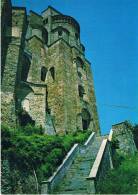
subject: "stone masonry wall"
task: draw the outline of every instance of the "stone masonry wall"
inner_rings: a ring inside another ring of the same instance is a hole
[[[2,106],[2,117],[3,121],[1,121],[10,125],[14,124],[14,127],[16,124],[16,87],[17,79],[20,74],[21,67],[20,66],[20,61],[22,50],[21,43],[23,47],[24,31],[25,30],[24,26],[26,22],[25,20],[26,18],[26,13],[24,9],[19,10],[13,9],[12,12],[12,31],[11,40],[8,46],[6,59],[5,61],[5,65],[3,73],[2,88],[2,102],[1,100]],[[16,31],[14,27],[15,25],[16,23],[16,29],[18,29],[18,31]],[[13,121],[12,123],[10,122]],[[6,106],[6,110],[5,108]]]
[[[45,129],[45,133],[52,134],[62,134],[79,130],[90,130],[99,131],[98,117],[96,107],[96,103],[94,93],[93,80],[91,77],[90,66],[89,62],[85,59],[83,47],[80,40],[80,28],[78,23],[73,18],[62,14],[51,7],[43,12],[42,16],[30,10],[30,16],[27,16],[25,8],[13,7],[12,9],[11,34],[5,34],[10,41],[8,45],[6,58],[3,72],[2,89],[2,115],[3,121],[10,124],[12,120],[14,124],[20,122],[19,113],[23,110],[25,110],[35,123],[36,125],[40,125]]]
[[[12,14],[12,8],[10,0],[2,0],[1,3],[1,46],[2,44],[1,51],[1,79],[3,78],[3,74],[5,65],[6,56],[7,54],[8,44],[10,40],[6,37],[7,33],[10,35],[11,35],[11,30],[12,16],[11,18]]]
[[[112,126],[113,134],[113,139],[117,140],[119,144],[119,149],[116,149],[122,153],[127,154],[134,154],[136,151],[136,147],[134,141],[133,135],[131,129],[132,131],[132,128],[131,124],[126,121],[121,123],[120,123]]]
[[[47,77],[47,81],[48,91],[48,98],[47,96],[48,102],[48,106],[50,110],[52,118],[53,118],[55,127],[57,133],[64,133],[65,131],[64,123],[65,119],[64,110],[64,79],[63,81],[64,75],[64,67],[61,61],[62,50],[61,52],[60,49],[60,42],[57,42],[49,48],[46,55],[47,57],[45,62],[48,69],[50,69],[52,66],[54,69],[55,75],[54,77],[56,78],[52,79],[52,76],[49,71],[49,73]]]
[[[62,65],[64,68],[64,75],[63,79],[64,85],[64,104],[65,120],[65,128],[66,128],[68,132],[72,132],[76,131],[76,116],[78,112],[79,114],[79,98],[77,80],[77,74],[76,67],[73,63],[72,49],[63,41],[61,39],[60,44],[60,51],[62,51],[61,57],[61,61]]]

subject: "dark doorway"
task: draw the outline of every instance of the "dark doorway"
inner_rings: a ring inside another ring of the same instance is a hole
[[[89,127],[91,119],[91,116],[88,110],[84,108],[83,110],[82,108],[82,122],[83,130],[87,130]]]
[[[87,120],[82,119],[83,129],[83,130],[87,130],[89,126],[89,121]]]

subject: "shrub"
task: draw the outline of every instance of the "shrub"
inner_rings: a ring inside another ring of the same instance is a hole
[[[3,194],[10,194],[11,190],[11,180],[10,171],[9,164],[8,160],[3,160],[2,163],[2,168],[1,172],[2,170],[1,177],[1,181],[2,189],[1,190]]]
[[[84,143],[89,135],[90,135],[91,132],[90,131],[86,132],[84,132],[80,131],[82,132],[77,132],[76,136],[75,137],[75,142],[78,143]]]
[[[24,181],[25,179],[32,182],[30,186],[33,186],[34,175],[33,174],[33,170],[35,170],[39,183],[43,180],[47,179],[56,169],[59,164],[61,164],[63,159],[74,143],[78,142],[79,143],[83,143],[90,134],[86,132],[79,132],[62,136],[58,136],[42,135],[42,129],[37,127],[33,127],[29,125],[25,127],[18,129],[10,129],[5,126],[2,129],[2,158],[6,158],[10,164],[9,171],[11,175],[11,184],[10,182],[12,188],[11,193],[14,193],[20,191],[22,186],[22,192],[27,193],[27,192],[32,193],[32,189],[29,190],[29,186],[26,186]],[[36,190],[36,187],[34,187],[34,194]]]
[[[39,168],[37,172],[40,177],[39,179],[40,181],[43,180],[45,177],[46,179],[51,176],[53,171],[53,167],[52,164],[51,164],[47,162],[47,163],[41,165],[41,167]],[[41,180],[40,179],[41,177]]]
[[[30,124],[26,125],[26,126],[19,129],[24,135],[29,135],[27,136],[35,134],[42,135],[43,135],[44,131],[42,127],[38,126],[33,126]]]
[[[103,181],[98,185],[99,193],[112,194],[136,194],[137,192],[138,180],[138,176],[137,172],[138,168],[138,153],[134,156],[129,156],[125,157],[124,155],[124,159],[120,165],[116,169],[109,171],[109,172]]]
[[[74,139],[71,135],[67,135],[63,137],[63,145],[66,152],[68,152],[71,147],[72,147],[74,143]]]
[[[119,167],[125,158],[123,154],[119,152],[115,152],[112,158],[113,158],[113,164],[114,168],[115,168]]]
[[[62,152],[62,149],[58,148],[54,148],[49,154],[47,158],[47,161],[55,166],[59,165],[61,162],[65,154],[65,153]]]

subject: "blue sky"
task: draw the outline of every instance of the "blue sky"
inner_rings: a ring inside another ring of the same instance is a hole
[[[81,40],[86,49],[86,58],[92,63],[92,67],[98,110],[100,121],[101,130],[104,134],[108,133],[112,125],[113,124],[121,122],[125,120],[130,120],[133,124],[138,123],[138,23],[138,0],[12,0],[12,4],[15,6],[26,6],[27,11],[32,10],[40,14],[49,4],[64,14],[72,16],[79,22],[81,29]]]

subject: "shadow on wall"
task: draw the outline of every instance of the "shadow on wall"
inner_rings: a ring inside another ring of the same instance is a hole
[[[25,126],[29,124],[33,126],[35,126],[35,122],[32,118],[28,113],[27,111],[23,110],[20,112],[19,112],[18,116],[19,120],[19,124],[24,127]]]

